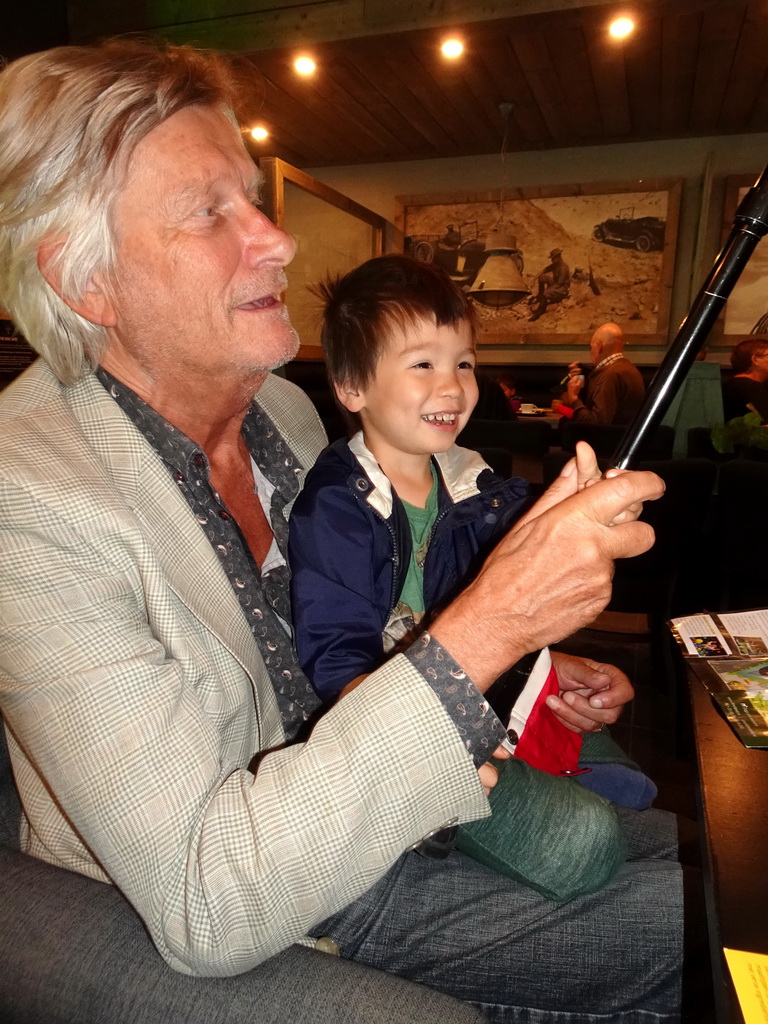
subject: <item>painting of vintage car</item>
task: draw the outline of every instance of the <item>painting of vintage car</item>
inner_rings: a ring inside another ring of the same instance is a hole
[[[661,251],[663,249],[666,221],[652,216],[634,217],[634,206],[620,210],[618,217],[606,219],[593,228],[593,237],[596,241],[623,247],[633,248],[641,252]]]
[[[727,300],[723,325],[723,338],[714,344],[734,345],[749,334],[762,335],[768,330],[768,315],[766,297],[768,290],[768,244],[763,237],[757,245],[742,270]],[[723,241],[732,230],[737,209],[754,183],[756,175],[738,175],[727,180],[723,220]]]
[[[422,261],[433,263],[456,280],[464,283],[473,280],[484,263],[488,255],[483,240],[479,239],[477,220],[458,224],[449,223],[443,235],[421,235],[405,238],[405,251]]]

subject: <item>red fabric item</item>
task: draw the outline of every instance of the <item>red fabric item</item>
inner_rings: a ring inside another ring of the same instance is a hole
[[[555,411],[560,414],[569,419],[573,417],[575,410],[572,408],[561,403],[559,403]]]
[[[560,693],[559,681],[548,650],[544,649],[531,674],[524,690],[512,711],[509,726],[517,735],[518,741],[514,748],[514,755],[533,767],[554,775],[580,774],[578,763],[582,742],[581,736],[564,726],[547,706],[545,702],[548,695]]]

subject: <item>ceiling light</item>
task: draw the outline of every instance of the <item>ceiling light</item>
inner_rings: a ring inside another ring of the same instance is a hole
[[[461,55],[463,51],[463,44],[459,39],[451,38],[444,42],[441,47],[441,51],[446,58],[455,58]]]
[[[316,64],[310,57],[306,56],[298,57],[294,62],[294,67],[297,73],[306,76],[313,74],[316,69]]]
[[[622,17],[613,21],[609,27],[609,33],[615,38],[620,39],[625,38],[631,34],[635,27],[634,22],[629,17]]]
[[[262,126],[257,126],[252,128],[250,133],[253,139],[257,141],[263,141],[269,137],[269,133],[267,129]]]

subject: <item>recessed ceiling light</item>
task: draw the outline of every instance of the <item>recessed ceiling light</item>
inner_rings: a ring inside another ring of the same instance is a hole
[[[316,64],[309,56],[301,56],[294,61],[294,67],[297,73],[307,76],[313,74],[316,69]]]
[[[463,44],[459,39],[451,38],[444,42],[441,47],[441,51],[446,58],[455,58],[461,55],[463,51]]]
[[[613,21],[609,27],[609,32],[613,37],[618,39],[625,38],[631,34],[635,27],[633,20],[627,17],[622,17]]]
[[[257,126],[252,128],[250,133],[253,139],[257,141],[263,141],[269,137],[269,133],[267,129],[262,126]]]

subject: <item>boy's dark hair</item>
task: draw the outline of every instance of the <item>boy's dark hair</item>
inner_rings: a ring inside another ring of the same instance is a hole
[[[392,254],[372,258],[345,275],[329,278],[312,289],[324,302],[321,337],[329,380],[335,395],[335,385],[349,384],[353,387],[365,387],[374,375],[378,360],[393,330],[404,329],[421,320],[433,321],[438,326],[454,326],[468,320],[474,338],[476,331],[476,316],[471,300],[447,274],[430,264],[399,254]],[[350,414],[342,408],[348,424]]]
[[[768,337],[757,335],[743,340],[737,344],[731,352],[730,361],[734,373],[739,374],[747,373],[751,370],[753,357],[768,349]]]

